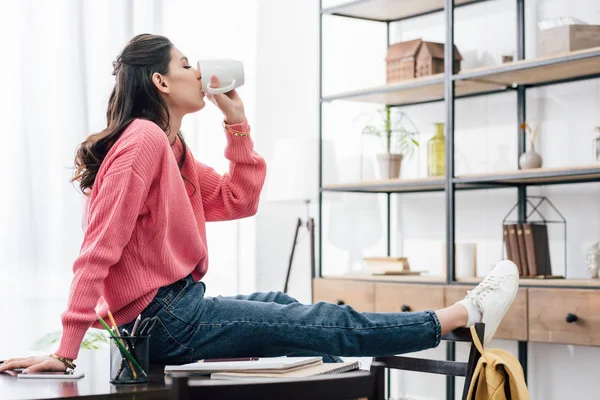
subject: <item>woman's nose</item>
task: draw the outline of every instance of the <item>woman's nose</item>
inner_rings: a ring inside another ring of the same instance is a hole
[[[197,62],[196,74],[198,80],[200,80],[201,79],[201,75],[200,66],[199,62]]]

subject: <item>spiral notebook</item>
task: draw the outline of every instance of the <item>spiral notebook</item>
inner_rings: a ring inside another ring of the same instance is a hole
[[[303,378],[322,375],[338,374],[352,371],[360,369],[361,365],[359,361],[352,361],[354,362],[331,363],[325,363],[318,365],[310,366],[296,370],[287,372],[279,373],[253,372],[229,372],[211,373],[211,379],[222,380],[228,380],[249,381],[271,379],[286,379]]]

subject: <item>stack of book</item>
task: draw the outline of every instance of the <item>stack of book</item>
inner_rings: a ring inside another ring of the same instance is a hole
[[[183,372],[189,375],[210,375],[210,379],[233,380],[259,380],[303,378],[322,375],[336,374],[360,369],[360,362],[323,363],[322,357],[269,357],[263,358],[228,359],[220,360],[202,360],[193,363],[181,365],[166,365],[164,371],[166,375]]]
[[[546,224],[525,223],[521,224],[503,224],[503,235],[506,248],[507,258],[516,264],[520,274],[520,276],[530,278],[545,278],[552,277],[547,226]]]
[[[407,257],[367,257],[363,259],[366,272],[372,275],[420,275],[422,271],[411,271]]]

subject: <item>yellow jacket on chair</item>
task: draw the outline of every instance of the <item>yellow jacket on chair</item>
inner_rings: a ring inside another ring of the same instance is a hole
[[[470,385],[467,399],[472,400],[508,400],[505,391],[505,387],[510,388],[510,400],[530,400],[528,389],[525,382],[523,370],[518,360],[513,354],[501,349],[492,349],[483,351],[483,347],[472,325],[471,330],[473,338],[474,344],[482,355],[477,364],[475,369],[473,378]],[[474,386],[477,385],[476,392]],[[508,378],[508,384],[505,382]]]

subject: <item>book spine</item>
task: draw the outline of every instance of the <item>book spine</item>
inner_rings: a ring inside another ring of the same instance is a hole
[[[506,251],[506,257],[507,259],[512,261],[513,259],[513,254],[511,246],[511,242],[509,239],[509,225],[507,224],[503,224],[503,235]],[[521,275],[520,270],[519,273]]]
[[[539,267],[538,274],[545,275],[552,275],[551,266],[550,254],[549,247],[549,239],[548,234],[547,225],[538,225],[538,229],[540,237],[539,243],[541,248],[540,251],[542,262]]]
[[[534,233],[532,224],[527,223],[523,225],[523,233],[525,241],[526,249],[527,261],[530,275],[537,275],[537,256],[535,246]]]
[[[509,259],[515,263],[519,271],[520,276],[526,275],[527,272],[523,270],[520,260],[519,250],[516,231],[516,224],[508,224],[508,239],[510,244],[511,254],[509,254]]]
[[[516,227],[517,235],[517,239],[519,246],[519,255],[521,266],[525,274],[531,275],[535,275],[535,270],[532,271],[532,268],[528,266],[527,256],[526,251],[526,244],[525,242],[523,224],[517,224]]]
[[[399,261],[395,262],[385,261],[379,261],[365,260],[364,262],[365,270],[369,272],[375,272],[379,273],[389,271],[402,271],[406,272],[410,271],[410,267],[408,261]]]

